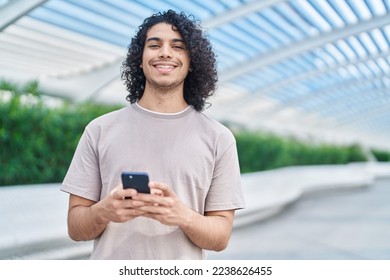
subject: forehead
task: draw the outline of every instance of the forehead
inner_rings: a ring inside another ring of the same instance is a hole
[[[181,35],[178,31],[174,31],[177,29],[170,24],[166,23],[158,23],[150,28],[147,33],[146,35],[146,39],[154,37],[161,39],[170,39],[168,40],[175,39],[182,39]]]

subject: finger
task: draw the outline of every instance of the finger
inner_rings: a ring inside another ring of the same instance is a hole
[[[128,198],[133,198],[137,196],[138,194],[137,190],[130,188],[128,189],[124,189],[123,192],[125,197]]]
[[[130,199],[132,200],[126,200],[123,205],[125,207],[123,208],[134,209],[140,209],[140,207],[153,205],[150,203],[138,200]]]
[[[139,200],[144,202],[148,205],[147,206],[153,207],[158,207],[159,209],[165,207],[169,208],[174,206],[175,204],[175,199],[171,197],[161,196],[152,195],[148,194],[138,194],[136,198],[134,199]],[[152,210],[147,209],[144,211],[152,211]],[[155,211],[153,210],[154,213]]]
[[[120,185],[116,187],[112,190],[111,189],[110,196],[113,198],[117,200],[123,199],[125,197],[120,193],[121,189],[121,186]]]
[[[137,209],[130,209],[123,213],[122,217],[123,221],[126,221],[140,216],[144,216],[146,213],[144,211]]]
[[[144,212],[144,216],[149,215],[161,215],[165,213],[167,211],[162,207],[151,205],[144,205],[146,206],[141,206],[136,209]]]
[[[153,195],[157,195],[162,196],[163,194],[163,192],[159,189],[157,189],[153,188],[155,189],[150,189],[151,194]]]
[[[140,201],[146,204],[151,205],[159,203],[163,197],[158,195],[154,195],[141,193],[136,194],[138,195],[132,197],[134,201]]]
[[[153,182],[153,181],[149,183],[149,187],[154,190],[157,191],[159,190],[165,196],[170,196],[174,195],[174,193],[172,189],[167,185],[163,183],[155,182]]]
[[[114,197],[114,198],[118,199],[122,199],[135,196],[137,195],[137,191],[136,190],[131,188],[125,189],[121,188],[115,188]]]
[[[114,197],[115,197],[115,193],[119,191],[121,188],[122,190],[122,186],[120,185],[118,185],[110,191],[110,195]]]

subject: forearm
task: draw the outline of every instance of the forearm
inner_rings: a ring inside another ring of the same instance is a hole
[[[133,199],[143,201],[147,204],[137,209],[144,211],[143,216],[154,219],[165,225],[174,225],[179,227],[194,244],[203,249],[209,250],[220,251],[226,248],[231,234],[234,215],[234,210],[209,211],[202,215],[196,212],[181,202],[177,196],[167,184],[155,182],[150,182],[149,187],[154,191],[158,190],[161,195],[145,195],[141,194]]]
[[[189,218],[185,224],[180,227],[187,236],[194,244],[203,249],[209,250],[218,251],[224,250],[227,246],[229,241],[232,229],[232,220],[234,215],[233,211],[225,211],[221,212],[211,212],[207,215],[204,216],[200,214],[194,212]]]
[[[76,241],[83,241],[92,240],[100,236],[106,227],[108,222],[101,219],[98,214],[96,209],[97,205],[95,204],[90,206],[79,205],[74,207],[69,211],[68,216],[68,233],[71,238]]]
[[[122,199],[125,197],[130,197],[136,194],[135,190],[130,189],[124,190],[121,185],[120,185],[111,191],[109,195],[103,199],[97,202],[78,196],[71,194],[69,200],[68,223],[68,234],[73,240],[80,241],[92,240],[100,236],[107,226],[110,221],[115,222],[125,222],[136,217],[140,216],[145,213],[134,208],[142,205],[146,205],[142,202],[137,202],[130,199]]]

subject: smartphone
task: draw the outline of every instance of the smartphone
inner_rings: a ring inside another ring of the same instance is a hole
[[[121,176],[123,188],[132,188],[137,190],[137,192],[142,193],[150,193],[150,190],[148,186],[149,180],[149,178],[148,173],[142,172],[122,172]]]

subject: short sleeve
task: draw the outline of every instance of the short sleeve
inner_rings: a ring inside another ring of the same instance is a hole
[[[206,200],[205,211],[215,211],[236,209],[240,209],[245,207],[244,199],[241,184],[241,177],[238,157],[236,143],[233,133],[229,132],[220,137],[218,141],[216,159],[212,181]]]
[[[86,198],[90,200],[99,201],[102,185],[99,167],[99,163],[96,140],[95,140],[88,125],[80,139],[68,170],[61,187],[62,191]]]

